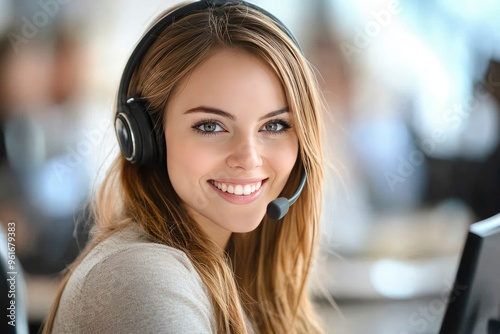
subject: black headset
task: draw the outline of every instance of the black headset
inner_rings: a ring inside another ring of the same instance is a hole
[[[272,20],[293,42],[301,51],[299,43],[289,29],[277,18],[260,7],[244,1],[218,0],[204,0],[194,2],[181,7],[173,11],[161,19],[151,28],[146,32],[132,53],[125,67],[118,90],[116,115],[115,116],[115,130],[121,151],[126,160],[133,164],[140,165],[158,165],[164,163],[166,151],[163,129],[160,123],[155,125],[147,106],[139,97],[128,97],[130,81],[135,70],[146,53],[164,29],[175,22],[191,14],[211,8],[234,5],[243,5],[261,12]],[[279,220],[287,213],[289,206],[295,202],[304,187],[306,179],[306,173],[304,168],[297,190],[290,199],[281,197],[268,204],[267,215],[274,220]]]
[[[203,0],[191,3],[179,8],[165,16],[146,32],[132,53],[125,67],[121,80],[118,92],[115,120],[115,130],[121,151],[126,160],[133,164],[142,165],[156,165],[165,161],[165,154],[166,148],[162,126],[156,123],[157,129],[145,103],[140,98],[128,96],[129,86],[133,73],[146,53],[164,29],[178,20],[197,12],[216,7],[241,4],[257,10],[272,19],[276,24],[296,45],[300,49],[299,44],[293,35],[280,20],[262,8],[244,1]]]

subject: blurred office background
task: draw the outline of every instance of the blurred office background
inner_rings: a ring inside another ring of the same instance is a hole
[[[468,226],[500,211],[500,3],[495,0],[458,1],[362,0],[260,0],[255,2],[281,18],[296,34],[308,58],[317,69],[327,105],[327,154],[329,162],[321,247],[311,285],[328,333],[437,333]],[[5,227],[9,221],[16,221],[16,254],[24,269],[30,330],[35,333],[51,302],[59,273],[73,260],[86,240],[86,229],[74,223],[86,215],[85,201],[118,151],[112,127],[114,100],[122,69],[133,46],[154,18],[176,1],[0,0],[0,220]],[[325,290],[338,304],[338,311],[321,297]]]

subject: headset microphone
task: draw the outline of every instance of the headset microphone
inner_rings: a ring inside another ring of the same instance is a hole
[[[268,204],[267,209],[267,213],[268,217],[275,221],[279,220],[285,216],[288,211],[290,206],[296,201],[304,188],[307,176],[305,169],[303,169],[301,179],[296,191],[293,196],[288,199],[284,197],[280,197],[274,200]]]

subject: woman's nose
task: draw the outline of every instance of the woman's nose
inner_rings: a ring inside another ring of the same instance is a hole
[[[238,143],[234,149],[231,153],[227,158],[227,163],[229,167],[234,168],[240,168],[248,171],[256,168],[262,165],[262,158],[257,147],[253,141],[249,140],[245,140],[245,141]]]

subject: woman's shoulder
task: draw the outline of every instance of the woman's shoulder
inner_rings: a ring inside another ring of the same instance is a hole
[[[99,276],[100,274],[109,275],[115,273],[125,273],[128,271],[141,273],[145,271],[158,274],[165,273],[172,275],[178,274],[183,275],[189,274],[190,276],[199,277],[191,262],[185,253],[175,248],[149,241],[144,234],[137,227],[133,227],[117,232],[93,248],[83,260],[76,271],[80,270],[85,276]],[[148,275],[152,280],[157,276]]]
[[[143,280],[143,284],[152,283],[159,279],[164,283],[174,280],[179,276],[184,278],[184,282],[202,284],[201,279],[186,254],[178,249],[149,241],[140,229],[134,226],[117,232],[95,246],[74,270],[71,274],[70,285],[77,285],[81,289],[90,282],[103,280],[124,279],[132,280],[135,276]]]
[[[174,248],[148,241],[137,229],[130,229],[116,233],[96,246],[83,260],[73,272],[62,295],[56,321],[64,319],[69,323],[59,322],[64,330],[84,330],[91,333],[93,328],[96,332],[135,332],[173,332],[180,331],[211,332],[214,327],[211,303],[205,286],[185,253]]]

